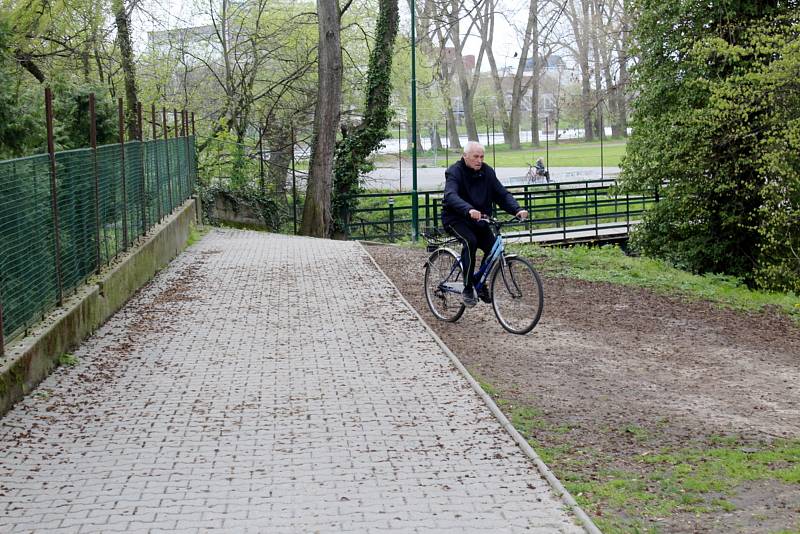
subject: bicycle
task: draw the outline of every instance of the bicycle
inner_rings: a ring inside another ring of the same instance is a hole
[[[528,184],[545,183],[550,183],[549,174],[546,170],[544,173],[539,173],[534,165],[528,162],[528,170],[525,174],[524,179]]]
[[[519,221],[517,217],[504,221],[487,217],[480,219],[490,225],[496,240],[489,254],[473,277],[474,289],[479,292],[488,286],[494,313],[501,326],[510,333],[524,335],[531,331],[537,324],[542,314],[544,301],[543,288],[540,276],[529,261],[514,254],[506,254],[501,230],[503,226]],[[463,282],[463,269],[459,255],[448,246],[459,242],[456,238],[448,237],[443,241],[437,233],[429,237],[429,248],[432,252],[425,265],[424,284],[426,301],[432,313],[437,319],[447,322],[456,322],[466,310],[462,300]]]

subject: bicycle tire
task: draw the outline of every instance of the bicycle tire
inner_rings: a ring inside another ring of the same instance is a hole
[[[460,291],[448,291],[442,289],[443,284],[452,284],[456,287],[460,284],[463,288],[463,278],[458,256],[449,249],[440,248],[434,251],[429,257],[425,267],[424,280],[424,288],[426,300],[430,310],[437,319],[447,322],[455,322],[461,317],[465,309]]]
[[[497,264],[491,277],[491,289],[493,310],[501,326],[510,333],[522,335],[526,334],[534,328],[540,319],[542,314],[544,301],[543,286],[539,275],[531,264],[527,260],[517,257],[509,257],[500,259],[506,265]]]

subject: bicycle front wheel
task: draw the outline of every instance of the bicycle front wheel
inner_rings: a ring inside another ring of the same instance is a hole
[[[542,314],[544,299],[542,282],[537,272],[527,260],[517,257],[512,257],[501,259],[493,273],[491,283],[492,300],[494,312],[501,326],[509,332],[522,335],[531,331],[537,324]]]
[[[430,256],[426,264],[424,276],[424,285],[426,301],[432,313],[441,321],[454,322],[460,318],[465,309],[462,299],[463,282],[462,271],[458,257],[451,251],[447,249],[437,249]]]

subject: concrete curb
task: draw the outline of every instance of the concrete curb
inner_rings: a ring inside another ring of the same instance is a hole
[[[362,249],[366,252],[373,264],[389,283],[402,301],[420,321],[456,367],[467,380],[472,388],[480,397],[503,427],[511,436],[521,449],[531,460],[566,506],[578,519],[586,531],[591,534],[602,534],[598,528],[547,466],[524,438],[515,428],[499,408],[492,398],[488,395],[455,355],[446,345],[402,294],[396,286],[380,267],[368,251],[367,247],[362,244]]]
[[[198,214],[196,199],[189,199],[163,222],[155,226],[139,245],[128,251],[106,268],[99,276],[93,277],[40,323],[31,328],[28,335],[11,342],[6,348],[6,354],[0,361],[0,417],[4,414],[52,371],[58,363],[59,357],[92,333],[125,304],[130,297],[183,250],[188,239],[190,229]]]

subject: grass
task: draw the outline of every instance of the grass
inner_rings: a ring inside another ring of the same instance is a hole
[[[70,353],[64,353],[59,356],[58,361],[60,365],[70,366],[74,366],[78,364],[79,360],[76,356]]]
[[[601,165],[601,146],[599,142],[586,143],[582,141],[571,140],[563,141],[558,144],[550,143],[548,149],[543,145],[532,149],[529,145],[517,150],[511,150],[506,143],[485,147],[485,162],[494,167],[526,167],[528,163],[534,163],[538,157],[544,158],[546,163],[549,167],[596,167]],[[611,140],[603,142],[602,151],[602,163],[604,167],[611,167],[618,166],[622,157],[626,151],[626,140]],[[437,151],[435,167],[445,168],[447,161],[451,164],[461,157],[461,150],[449,150],[447,159],[444,151]],[[433,167],[433,152],[429,151],[418,154],[418,166]],[[378,161],[384,161],[388,163],[396,161],[397,155],[383,155],[379,156]]]
[[[192,225],[190,231],[187,241],[186,247],[188,248],[201,240],[210,230],[210,228],[206,226],[202,226]]]
[[[631,423],[619,429],[607,428],[600,431],[609,435],[607,441],[614,442],[622,435],[636,442],[638,450],[652,448],[654,453],[632,453],[626,459],[585,445],[577,450],[570,442],[570,428],[548,421],[537,408],[520,404],[504,394],[500,386],[481,380],[480,384],[508,416],[514,426],[533,447],[604,533],[659,532],[659,523],[671,516],[688,514],[697,515],[736,511],[734,502],[738,487],[748,482],[761,481],[791,485],[800,484],[800,440],[779,440],[754,446],[735,436],[712,436],[703,443],[683,447],[659,445],[658,431],[650,431]],[[601,443],[607,440],[602,438],[591,441]]]
[[[542,270],[553,275],[592,281],[642,287],[664,294],[679,294],[688,298],[713,302],[723,307],[744,311],[760,311],[769,307],[774,307],[800,321],[800,297],[792,293],[774,293],[749,289],[738,279],[728,276],[711,274],[697,275],[674,268],[662,261],[641,257],[627,257],[618,247],[610,246],[595,248],[580,246],[565,248],[546,248],[533,245],[510,245],[513,250],[524,255],[542,260]]]

